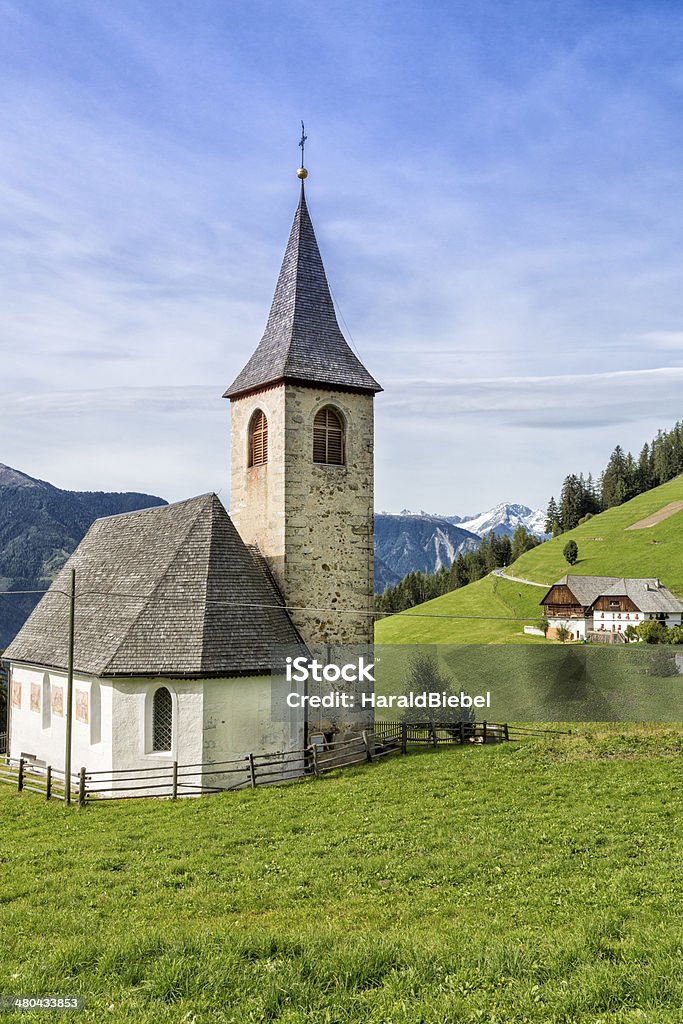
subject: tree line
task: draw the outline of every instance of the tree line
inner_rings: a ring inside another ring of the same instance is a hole
[[[459,554],[448,569],[444,566],[432,573],[417,571],[410,572],[394,587],[387,585],[382,594],[376,596],[376,611],[383,613],[393,613],[405,610],[459,588],[486,576],[494,569],[509,565],[524,553],[539,544],[541,540],[519,525],[511,538],[490,532],[484,535],[478,549]]]
[[[591,475],[571,474],[565,478],[558,503],[552,496],[548,504],[545,531],[555,536],[572,529],[591,516],[621,504],[650,489],[664,483],[683,473],[683,423],[678,422],[668,431],[660,431],[651,443],[644,444],[637,458],[618,445],[613,451],[607,465],[596,482]]]

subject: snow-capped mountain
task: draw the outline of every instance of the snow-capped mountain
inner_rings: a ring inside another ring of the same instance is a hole
[[[433,572],[444,566],[448,569],[459,554],[476,549],[483,534],[490,532],[511,537],[519,525],[542,539],[547,537],[544,531],[546,511],[532,509],[522,504],[502,503],[489,511],[473,516],[438,516],[423,511],[415,512],[405,509],[398,514],[380,513],[375,514],[375,589],[380,593],[387,584],[395,585],[410,571]]]
[[[399,514],[379,513],[375,515],[375,589],[380,592],[388,582],[391,586],[398,582],[410,571],[433,572],[444,566],[448,569],[458,554],[478,548],[480,537],[442,518],[424,513],[414,513],[405,511]]]
[[[549,536],[545,531],[546,510],[542,509],[532,509],[525,505],[509,503],[501,503],[490,510],[473,517],[459,518],[457,522],[458,526],[480,536],[492,531],[498,535],[506,535],[511,538],[518,526],[522,525],[528,531],[544,540]]]

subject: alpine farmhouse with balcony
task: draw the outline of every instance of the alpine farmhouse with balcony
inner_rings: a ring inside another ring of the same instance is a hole
[[[541,601],[549,626],[547,633],[548,638],[557,638],[557,630],[562,626],[569,630],[569,640],[592,639],[609,642],[618,642],[623,639],[623,633],[629,625],[636,626],[648,619],[655,619],[670,627],[682,624],[683,606],[658,578],[626,578],[565,575],[552,586]]]

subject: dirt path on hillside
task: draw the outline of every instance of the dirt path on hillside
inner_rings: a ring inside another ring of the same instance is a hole
[[[512,576],[506,574],[503,569],[494,569],[491,574],[511,581],[512,581],[533,586],[540,587],[546,590],[550,588],[551,584],[541,583],[536,582]]]
[[[628,531],[643,529],[654,526],[672,516],[683,509],[683,501],[674,501],[665,506],[660,510],[625,528]]]

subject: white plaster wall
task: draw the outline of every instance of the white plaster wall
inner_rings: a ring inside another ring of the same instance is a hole
[[[273,708],[271,697],[271,676],[225,679],[209,679],[204,682],[204,714],[203,761],[214,762],[242,757],[250,753],[272,753],[304,748],[304,713],[294,714],[279,703]]]
[[[216,764],[216,773],[205,777],[206,785],[227,788],[246,777],[248,754],[275,754],[302,749],[305,744],[304,712],[287,709],[282,698],[285,688],[284,681],[278,698],[273,705],[271,676],[206,680],[204,684],[204,762]],[[245,761],[241,774],[220,774],[220,768],[234,768],[239,766],[219,763],[240,759]],[[289,769],[297,763],[291,759],[286,759]],[[264,770],[277,772],[277,765]],[[273,775],[269,780],[275,782],[279,776]],[[303,757],[300,766],[303,771]]]
[[[60,771],[64,771],[66,734],[66,673],[55,670],[46,670],[41,667],[12,664],[10,678],[9,755],[15,759],[28,754]],[[111,726],[112,689],[109,683],[79,674],[74,674],[74,690],[72,740],[72,770],[75,774],[83,766],[90,770],[103,770],[112,767]],[[91,743],[92,707],[92,687],[100,686],[101,708],[100,742]],[[76,700],[77,690],[88,694],[88,723],[76,719]],[[46,673],[50,683],[50,704],[49,725],[44,722],[44,694],[43,681]],[[57,687],[62,688],[64,714],[59,714],[52,710],[52,695]],[[40,687],[40,710],[31,710],[31,683]],[[21,686],[21,708],[11,706],[12,682]]]
[[[556,629],[561,626],[565,626],[575,638],[585,639],[586,635],[587,620],[583,618],[563,618],[548,618],[549,630]],[[588,620],[588,629],[591,628],[590,620]]]
[[[154,765],[171,766],[175,760],[180,764],[192,764],[202,760],[203,707],[203,680],[157,679],[116,679],[112,681],[113,693],[112,716],[112,764],[114,769],[150,767]],[[153,752],[151,738],[151,718],[153,693],[162,685],[170,691],[173,701],[173,734],[172,747],[169,752]]]

